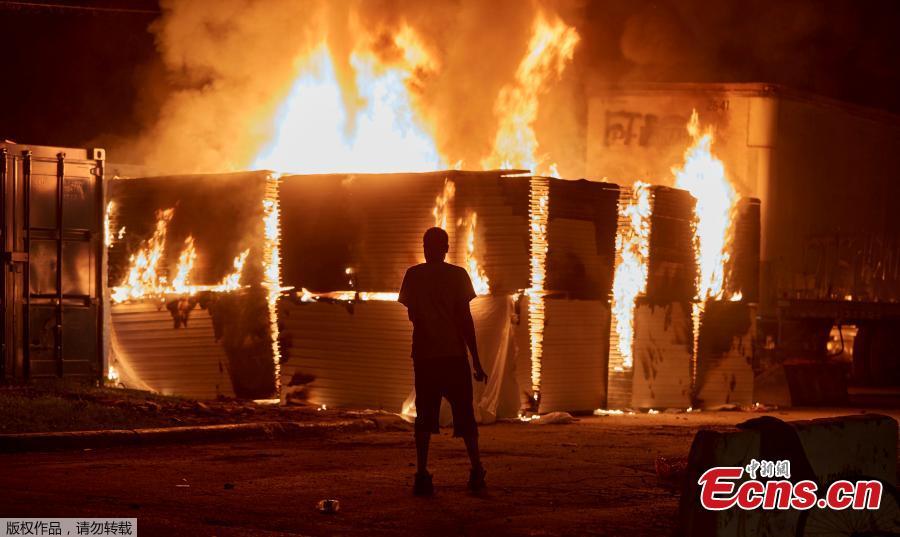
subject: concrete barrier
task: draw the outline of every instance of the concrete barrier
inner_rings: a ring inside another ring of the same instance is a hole
[[[701,506],[698,479],[707,469],[718,466],[744,467],[752,460],[791,460],[791,482],[802,480],[808,472],[821,488],[841,476],[867,477],[894,486],[897,476],[898,423],[892,418],[875,414],[867,414],[785,423],[770,417],[748,421],[731,431],[701,430],[695,437],[689,456],[685,483],[680,500],[679,513],[681,534],[685,536],[731,536],[738,537],[795,535],[801,510],[742,510],[736,507],[720,511],[708,511]]]

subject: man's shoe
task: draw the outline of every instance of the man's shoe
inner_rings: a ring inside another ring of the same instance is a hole
[[[415,496],[433,496],[434,490],[432,479],[432,474],[425,472],[427,473],[416,473],[413,492]]]
[[[470,469],[470,475],[468,483],[468,488],[474,492],[480,491],[486,487],[485,477],[486,475],[486,470],[480,466],[479,467]]]

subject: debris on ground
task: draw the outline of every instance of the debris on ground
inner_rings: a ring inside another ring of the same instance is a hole
[[[741,409],[737,404],[725,403],[727,404],[722,404],[709,407],[705,409],[712,411],[736,411]]]
[[[655,459],[655,470],[661,485],[665,488],[676,492],[681,490],[683,484],[687,474],[687,468],[688,462],[687,457],[664,457],[660,456]]]
[[[320,513],[327,514],[334,514],[338,512],[340,508],[340,504],[339,500],[335,499],[323,499],[317,503],[317,508]]]
[[[540,425],[561,424],[569,424],[579,421],[568,412],[550,412],[550,413],[542,415],[535,419],[530,420],[529,423],[532,423]]]
[[[779,409],[776,405],[768,405],[761,403],[757,402],[750,405],[748,405],[741,408],[741,410],[748,412],[769,412],[774,411]]]

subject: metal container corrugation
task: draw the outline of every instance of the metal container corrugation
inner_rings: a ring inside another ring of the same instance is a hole
[[[540,412],[563,411],[592,411],[603,406],[606,395],[606,371],[610,314],[608,302],[600,300],[574,300],[547,298],[544,303],[547,321],[544,332]]]
[[[611,290],[615,251],[615,239],[618,214],[619,186],[610,183],[563,180],[554,179],[549,181],[549,218],[548,227],[547,282],[544,288],[556,292],[566,292],[570,298],[595,299],[608,299]]]
[[[528,287],[528,231],[526,178],[503,177],[500,172],[463,172],[451,170],[437,173],[304,176],[285,176],[281,182],[283,283],[319,291],[344,290],[350,283],[344,269],[353,268],[353,284],[358,289],[368,291],[397,291],[407,268],[423,261],[422,234],[436,223],[434,212],[436,200],[444,191],[445,180],[454,182],[455,192],[447,207],[447,228],[451,244],[448,262],[464,264],[465,234],[459,225],[469,212],[477,213],[475,240],[476,258],[485,271],[493,292],[506,292]]]
[[[193,311],[185,328],[173,329],[173,316],[165,309],[150,301],[112,305],[112,328],[114,332],[112,350],[115,359],[127,366],[149,387],[163,394],[205,399],[234,395],[228,371],[228,358],[222,345],[216,340],[212,320],[206,311],[198,310]]]
[[[42,377],[66,377],[96,382],[102,380],[106,372],[102,319],[106,314],[101,301],[105,291],[103,241],[104,212],[103,205],[105,153],[103,149],[68,148],[26,145],[0,141],[0,238],[3,254],[0,296],[0,380],[21,381]]]
[[[695,386],[696,401],[699,407],[708,407],[726,404],[748,405],[753,403],[754,372],[753,367],[754,337],[756,330],[756,306],[742,302],[711,302],[706,303],[700,322],[698,344],[697,372]]]
[[[651,189],[651,208],[649,246],[648,273],[646,295],[657,301],[689,300],[695,296],[697,268],[693,244],[693,232],[695,200],[687,191],[654,185]]]
[[[674,302],[662,305],[650,303],[640,300],[635,310],[634,335],[634,363],[632,401],[632,408],[688,408],[691,404],[691,363],[693,344],[693,327],[690,302]]]

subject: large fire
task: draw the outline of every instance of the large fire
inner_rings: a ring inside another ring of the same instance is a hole
[[[502,88],[495,102],[494,112],[499,121],[492,154],[481,162],[484,169],[499,168],[507,169],[518,168],[533,170],[538,174],[557,177],[556,164],[548,161],[548,155],[538,155],[538,142],[534,127],[537,118],[540,96],[546,92],[550,83],[559,79],[567,65],[571,61],[580,38],[576,30],[556,17],[549,19],[544,13],[539,11],[534,23],[532,34],[525,57],[521,61],[516,72],[515,81]]]
[[[240,282],[246,260],[249,254],[249,249],[244,250],[232,261],[233,271],[227,274],[216,284],[195,284],[192,280],[192,272],[199,255],[196,249],[194,237],[188,236],[185,240],[176,265],[174,277],[169,281],[160,265],[165,255],[167,230],[175,211],[171,208],[158,211],[154,232],[151,237],[142,243],[138,251],[130,257],[130,264],[127,275],[121,284],[111,288],[111,298],[115,303],[174,295],[193,295],[201,291],[220,292],[231,292],[242,288]]]
[[[711,149],[714,138],[711,125],[701,132],[698,112],[694,110],[686,129],[694,142],[685,152],[683,166],[672,169],[675,179],[675,187],[689,191],[696,199],[696,213],[695,248],[699,272],[697,297],[700,301],[722,298],[725,270],[729,257],[727,248],[732,232],[733,211],[738,197],[726,174],[724,164],[712,154]]]
[[[619,224],[616,239],[617,262],[615,267],[611,308],[616,332],[618,337],[618,347],[620,363],[610,363],[614,369],[621,370],[632,368],[633,362],[634,314],[636,298],[646,291],[648,272],[650,221],[651,206],[649,184],[641,182],[635,182],[630,198],[624,198],[619,209]]]
[[[351,53],[350,62],[355,73],[355,80],[342,86],[337,77],[331,50],[324,42],[310,54],[298,60],[298,75],[290,94],[278,113],[273,142],[259,154],[253,166],[259,168],[302,173],[424,171],[439,170],[444,164],[426,127],[416,111],[410,89],[417,73],[428,72],[435,68],[433,60],[411,27],[405,26],[394,37],[391,46],[402,52],[390,62],[382,61],[371,52],[361,47]],[[347,106],[348,97],[357,101],[353,107]]]
[[[717,299],[741,300],[740,293],[724,298],[724,277],[728,258],[728,245],[733,232],[732,223],[737,194],[727,177],[723,163],[710,152],[714,134],[711,127],[701,131],[698,113],[694,110],[687,127],[693,143],[686,149],[682,166],[672,168],[676,187],[689,191],[696,199],[694,234],[693,242],[698,269],[696,303],[693,307],[694,333],[696,337],[700,314],[706,300]],[[612,307],[620,363],[615,363],[612,355],[610,366],[615,370],[627,370],[633,366],[634,320],[635,299],[646,291],[647,286],[651,205],[648,184],[636,182],[631,197],[620,205],[620,222],[616,240],[617,259],[614,276]]]

